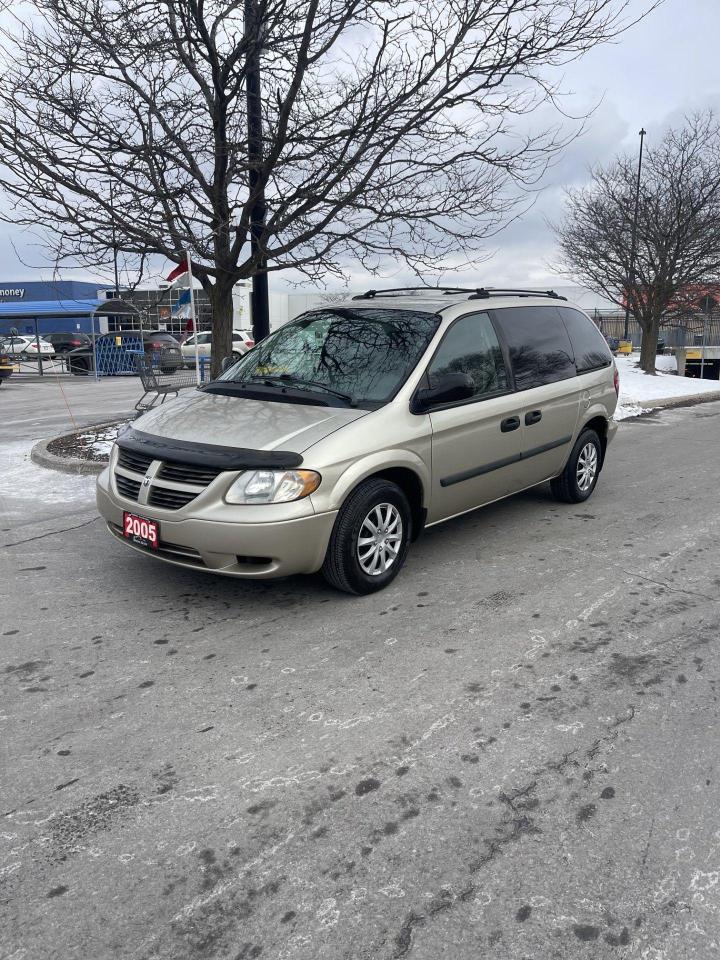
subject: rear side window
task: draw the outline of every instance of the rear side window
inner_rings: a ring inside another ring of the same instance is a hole
[[[508,346],[517,390],[523,390],[574,377],[576,373],[572,346],[566,329],[556,307],[511,307],[499,309],[496,314]]]
[[[499,342],[488,314],[475,314],[457,320],[444,337],[428,368],[428,377],[431,386],[435,386],[444,376],[454,373],[466,373],[472,378],[475,388],[473,399],[506,390],[508,386],[507,374]]]
[[[574,352],[576,366],[578,375],[610,365],[612,361],[612,355],[604,338],[593,322],[579,311],[566,307],[557,307],[560,313],[569,335]]]

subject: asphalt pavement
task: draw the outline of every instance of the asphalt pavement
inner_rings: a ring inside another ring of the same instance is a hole
[[[122,377],[99,379],[55,374],[48,372],[42,378],[12,376],[0,387],[0,442],[44,439],[92,423],[116,418],[131,412],[142,391],[137,377]]]
[[[85,960],[89,958],[262,960],[523,960],[633,958],[640,960],[710,960],[720,951],[720,653],[719,403],[651,415],[621,424],[593,499],[579,506],[557,505],[543,487],[428,531],[413,547],[405,570],[387,591],[363,599],[336,594],[317,577],[248,584],[169,567],[115,543],[95,516],[89,491],[57,504],[42,519],[7,511],[2,526],[0,632],[0,957],[4,960]]]

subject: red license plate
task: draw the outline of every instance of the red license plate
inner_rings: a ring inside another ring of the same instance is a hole
[[[147,548],[158,549],[159,545],[159,526],[157,522],[145,519],[136,515],[124,511],[123,526],[123,536],[136,544]]]

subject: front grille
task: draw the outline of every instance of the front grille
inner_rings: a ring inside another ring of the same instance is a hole
[[[188,464],[169,462],[164,462],[157,474],[158,478],[176,482],[207,486],[222,472],[218,469]]]
[[[116,472],[115,479],[118,491],[123,497],[137,501],[141,485],[141,481],[134,480]]]
[[[182,508],[195,499],[198,494],[198,491],[192,491],[174,490],[167,488],[152,486],[148,502],[150,505],[171,510],[176,510]]]
[[[171,461],[161,463],[150,483],[147,501],[148,505],[167,510],[179,510],[194,500],[222,471],[213,467]],[[122,496],[137,501],[141,485],[154,461],[154,457],[119,446],[118,450],[117,467],[115,477],[118,490]],[[132,477],[126,475],[126,472],[136,475]],[[177,484],[181,489],[173,488]],[[163,480],[171,485],[164,485]]]
[[[152,463],[152,457],[131,451],[121,447],[119,449],[117,465],[130,471],[144,475]]]

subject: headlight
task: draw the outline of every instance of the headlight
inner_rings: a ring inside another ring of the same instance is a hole
[[[225,496],[226,502],[234,504],[263,504],[295,501],[304,498],[316,490],[322,478],[317,472],[306,470],[291,470],[287,471],[271,470],[257,470],[244,473],[231,485]]]

